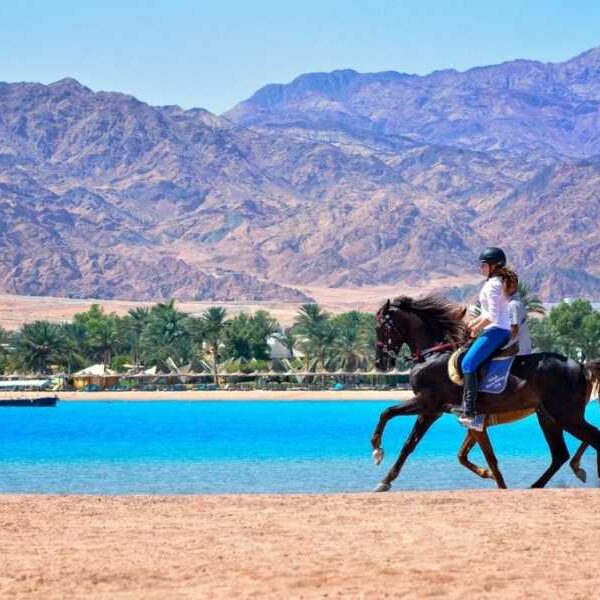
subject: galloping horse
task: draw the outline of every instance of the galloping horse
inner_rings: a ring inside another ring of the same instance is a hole
[[[445,412],[456,410],[462,402],[462,387],[451,382],[447,373],[450,350],[464,343],[468,338],[468,331],[462,320],[464,310],[444,299],[433,295],[420,299],[401,297],[386,302],[377,313],[377,344],[376,367],[383,372],[392,368],[403,343],[407,344],[416,363],[410,374],[410,384],[415,396],[408,401],[386,409],[381,415],[371,440],[376,463],[383,457],[381,441],[386,424],[391,418],[402,415],[418,415],[417,420],[395,463],[375,491],[388,491],[408,457],[433,423]],[[531,487],[543,487],[570,457],[564,439],[565,430],[600,452],[600,431],[585,420],[584,412],[594,384],[600,383],[600,359],[581,364],[556,353],[540,353],[515,357],[505,392],[498,394],[479,393],[478,408],[489,424],[491,414],[499,422],[510,422],[535,412],[552,455],[551,465]],[[460,453],[464,458],[474,443],[479,443],[498,487],[506,487],[485,428],[480,432],[471,429]],[[485,470],[471,465],[472,469],[482,477],[490,476]]]

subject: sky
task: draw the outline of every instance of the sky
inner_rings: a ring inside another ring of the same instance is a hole
[[[363,72],[391,70],[421,74],[444,68],[464,69],[522,58],[558,63],[600,44],[600,2],[585,0],[477,0],[358,1],[348,0],[253,0],[243,1],[164,0],[0,0],[0,82],[35,81],[47,84],[71,76],[94,90],[121,91],[154,105],[176,104],[185,108],[202,107],[220,115],[267,83],[286,83],[303,73],[348,68]]]

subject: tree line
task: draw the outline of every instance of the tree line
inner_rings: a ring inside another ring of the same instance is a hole
[[[199,316],[193,316],[179,310],[173,300],[144,307],[136,307],[123,316],[106,312],[96,303],[86,311],[76,314],[71,322],[59,324],[41,320],[23,325],[18,331],[10,332],[0,327],[0,374],[16,372],[48,374],[55,372],[70,374],[93,363],[103,363],[119,373],[134,367],[143,368],[166,365],[170,360],[179,367],[190,366],[192,371],[205,371],[207,364],[213,373],[220,371],[252,371],[269,369],[270,356],[268,339],[275,338],[289,353],[291,366],[313,371],[372,369],[375,355],[375,319],[374,314],[352,311],[333,316],[317,304],[305,304],[300,307],[290,327],[284,327],[270,314],[264,310],[230,316],[224,308],[216,306],[209,308]],[[530,295],[525,286],[521,290],[528,315],[534,350],[557,352],[580,361],[600,356],[600,312],[594,310],[589,301],[581,299],[558,304],[547,315],[538,299]],[[397,366],[402,369],[409,365],[404,358]]]
[[[25,324],[17,331],[12,333],[0,327],[0,373],[73,373],[93,363],[103,363],[118,372],[125,372],[133,367],[144,368],[174,364],[179,367],[188,366],[193,371],[205,371],[207,364],[215,375],[219,371],[251,371],[269,369],[270,355],[269,339],[275,338],[288,351],[292,367],[310,370],[351,370],[373,368],[375,341],[375,320],[372,314],[353,311],[333,316],[316,304],[305,304],[299,308],[292,326],[285,328],[270,314],[264,310],[230,316],[224,308],[217,306],[209,308],[198,317],[179,310],[173,301],[132,309],[124,316],[105,312],[100,305],[94,304],[87,311],[76,314],[71,322],[58,324],[43,320]]]
[[[536,351],[556,352],[567,356],[577,361],[583,361],[595,358],[600,358],[600,312],[593,309],[592,304],[587,300],[578,299],[571,302],[562,302],[556,306],[543,318],[530,320],[530,329],[534,347]]]

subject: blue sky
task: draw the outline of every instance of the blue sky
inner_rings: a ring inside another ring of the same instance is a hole
[[[73,77],[95,90],[126,91],[151,104],[178,104],[186,108],[203,107],[220,114],[267,83],[287,82],[302,73],[347,68],[365,71],[393,70],[423,74],[442,68],[462,69],[519,58],[558,62],[600,44],[600,2],[584,0],[461,1],[433,0],[404,1],[396,0],[345,1],[331,0],[275,1],[109,0],[6,0],[0,3],[0,81],[39,81],[46,84],[64,77]]]

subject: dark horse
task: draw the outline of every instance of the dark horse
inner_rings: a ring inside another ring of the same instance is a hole
[[[401,297],[386,302],[377,313],[377,346],[376,367],[384,372],[392,368],[403,343],[408,344],[415,364],[410,373],[410,384],[415,396],[407,401],[389,408],[382,413],[371,440],[376,461],[382,457],[381,440],[386,424],[391,418],[402,415],[417,415],[417,420],[396,462],[375,491],[387,491],[400,472],[403,464],[430,427],[442,414],[458,408],[462,400],[462,387],[452,383],[447,374],[450,349],[465,343],[468,338],[468,331],[462,320],[465,309],[435,295],[419,299]],[[499,422],[508,422],[535,412],[552,455],[551,465],[531,487],[543,487],[570,457],[564,438],[565,430],[600,453],[600,431],[585,420],[584,412],[594,384],[600,383],[600,359],[581,364],[556,353],[539,353],[515,357],[507,387],[502,394],[479,394],[478,409],[482,414],[497,416]],[[506,487],[485,428],[482,432],[469,430],[470,441],[479,443],[493,475],[499,487]]]

